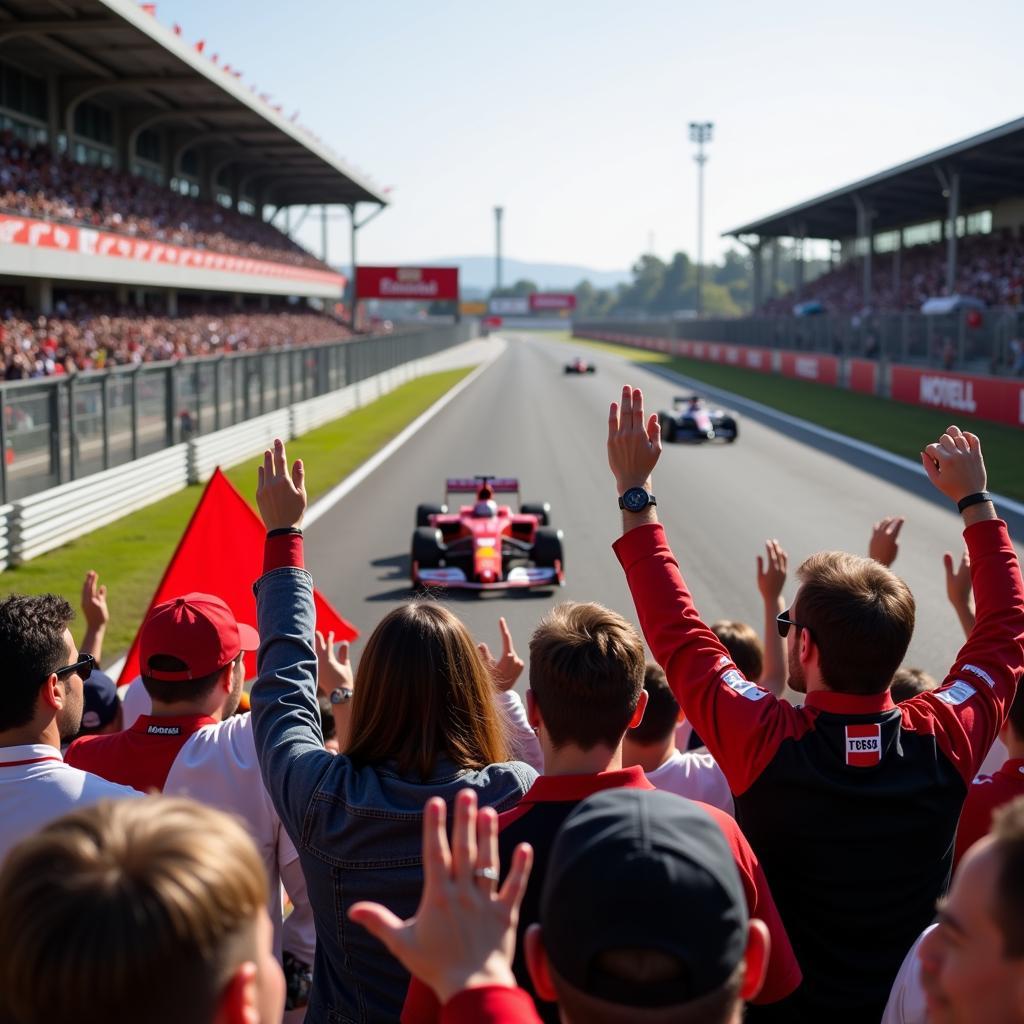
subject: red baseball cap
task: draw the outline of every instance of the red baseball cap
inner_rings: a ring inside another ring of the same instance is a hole
[[[140,636],[140,662],[142,675],[164,681],[182,681],[211,675],[235,660],[241,651],[256,651],[261,640],[253,627],[237,622],[229,606],[218,596],[200,593],[191,593],[157,605],[144,622]],[[155,671],[149,667],[150,658],[155,655],[168,655],[178,658],[188,666],[187,671]]]

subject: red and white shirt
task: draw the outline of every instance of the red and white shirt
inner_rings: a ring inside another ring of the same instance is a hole
[[[1008,759],[999,770],[990,775],[978,775],[973,781],[968,791],[959,823],[954,854],[954,869],[964,853],[977,841],[990,831],[994,812],[1005,804],[1020,796],[1024,796],[1024,759]]]
[[[123,783],[145,792],[156,790],[167,795],[185,796],[239,817],[246,825],[266,868],[270,885],[268,911],[275,928],[275,948],[280,955],[282,944],[301,960],[311,964],[315,947],[315,931],[297,851],[282,826],[262,781],[248,712],[219,723],[207,716],[139,717],[131,727],[119,733],[79,738],[67,750],[67,762],[113,781]],[[283,910],[282,881],[295,909],[289,918],[286,939],[282,932]]]
[[[133,798],[139,795],[135,791],[66,764],[59,749],[40,743],[14,746],[0,747],[0,864],[14,845],[62,815],[107,799]]]

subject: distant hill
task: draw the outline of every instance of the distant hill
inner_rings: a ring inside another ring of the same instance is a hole
[[[534,262],[505,258],[503,262],[503,285],[508,286],[521,279],[533,280],[542,290],[560,291],[572,289],[583,280],[589,280],[596,288],[608,288],[631,280],[630,271],[604,271],[576,265]],[[423,266],[460,266],[460,284],[464,297],[471,297],[474,292],[488,294],[494,285],[495,265],[494,256],[455,256],[421,261]],[[341,271],[347,274],[349,269],[342,266]]]

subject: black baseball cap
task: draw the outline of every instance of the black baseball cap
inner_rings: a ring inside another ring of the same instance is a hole
[[[713,819],[693,802],[667,792],[615,788],[595,794],[580,803],[561,827],[553,848],[543,886],[540,914],[545,950],[557,974],[571,986],[595,998],[623,1006],[664,1007],[687,1003],[715,990],[728,980],[744,956],[748,935],[748,913],[744,892],[728,842]],[[611,973],[601,957],[604,952],[629,949],[658,951],[676,960],[680,968],[665,980],[639,982]]]

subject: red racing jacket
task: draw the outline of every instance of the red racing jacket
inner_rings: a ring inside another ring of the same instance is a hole
[[[660,524],[640,526],[624,535],[614,546],[627,578],[644,635],[683,710],[723,770],[736,800],[736,818],[760,859],[804,975],[804,983],[793,997],[773,1006],[748,1008],[748,1020],[842,1024],[880,1019],[895,975],[908,949],[933,917],[935,901],[948,885],[957,823],[968,787],[997,735],[1024,666],[1024,590],[1017,558],[1003,521],[982,521],[965,529],[977,610],[976,625],[940,688],[895,706],[887,692],[869,697],[828,691],[809,693],[804,706],[795,707],[744,679],[713,632],[700,619]]]

